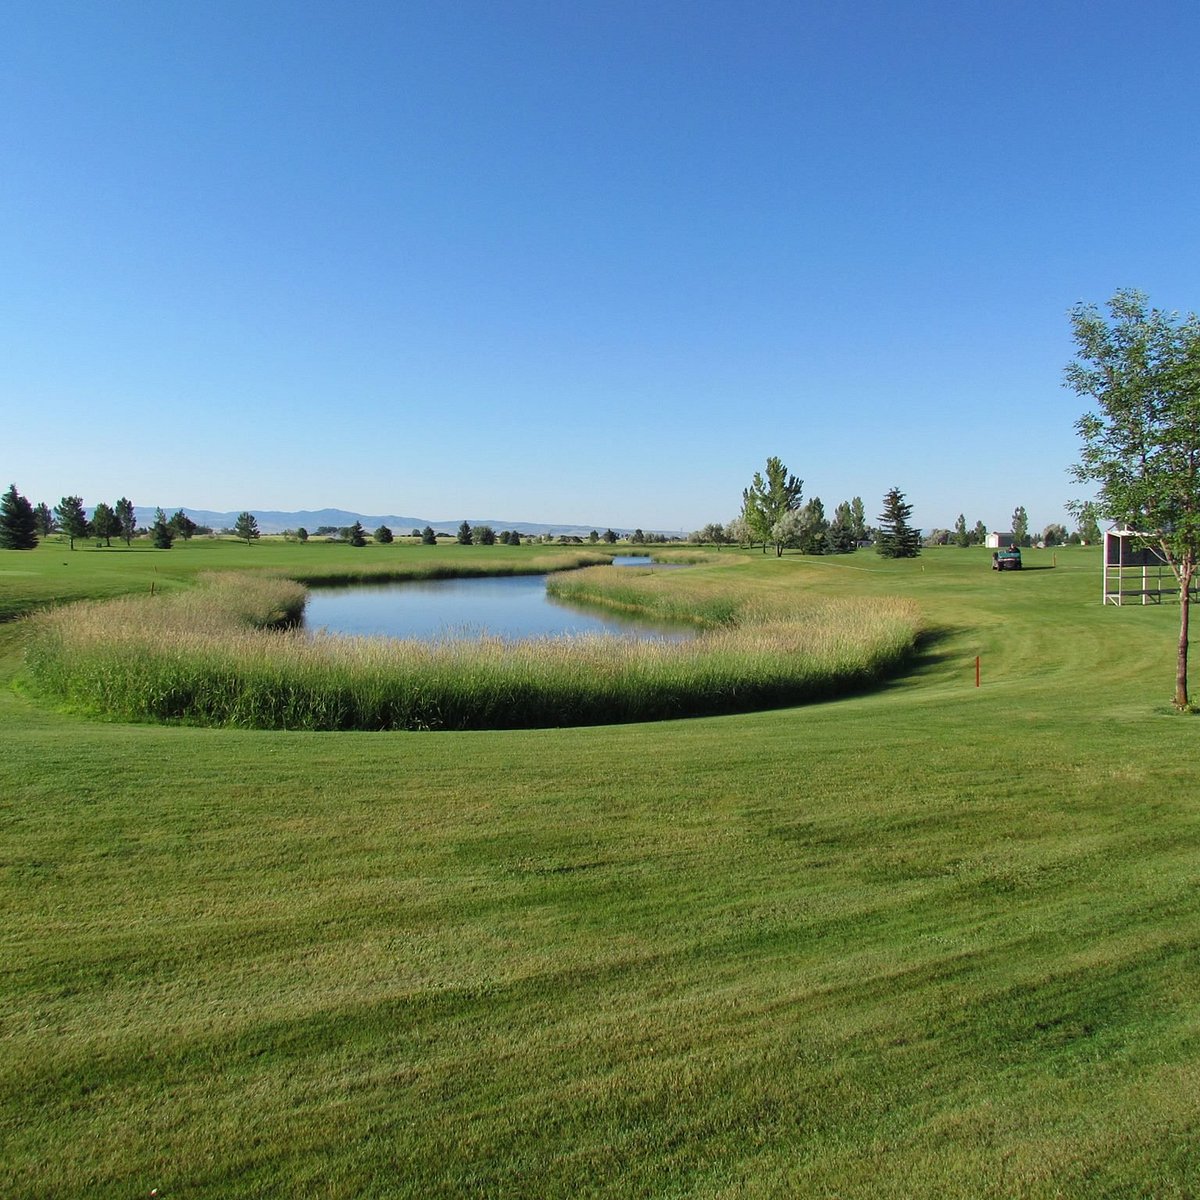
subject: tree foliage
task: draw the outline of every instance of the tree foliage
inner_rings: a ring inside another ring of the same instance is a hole
[[[1012,539],[1014,544],[1020,547],[1028,547],[1030,544],[1028,515],[1024,506],[1020,504],[1014,511],[1011,521],[1012,529]]]
[[[458,544],[467,545],[473,544],[473,532],[470,524],[464,520],[458,528],[456,535],[456,540]]]
[[[174,534],[162,508],[156,508],[155,517],[150,532],[152,543],[157,549],[171,549],[174,539]]]
[[[234,533],[240,540],[245,540],[248,546],[255,540],[261,537],[257,521],[253,514],[244,510],[237,517],[234,527]]]
[[[114,507],[114,512],[118,522],[119,530],[119,535],[128,547],[131,543],[137,527],[137,523],[132,502],[125,497],[121,497]]]
[[[70,550],[74,550],[74,540],[88,536],[89,524],[82,498],[78,496],[64,496],[55,508],[56,519],[62,532],[68,537]]]
[[[377,543],[384,544],[390,544],[394,542],[394,535],[392,530],[386,524],[382,524],[373,532],[373,538]]]
[[[1200,319],[1194,312],[1181,316],[1148,307],[1148,297],[1128,288],[1113,295],[1106,316],[1094,305],[1079,303],[1069,313],[1078,357],[1066,368],[1066,385],[1096,405],[1075,423],[1083,444],[1080,460],[1071,471],[1076,481],[1096,485],[1095,513],[1141,533],[1165,555],[1179,586],[1181,619],[1176,662],[1174,702],[1179,709],[1188,709],[1188,630],[1190,593],[1200,552]]]
[[[21,550],[34,549],[38,544],[37,524],[34,511],[30,501],[18,492],[13,483],[0,500],[0,549]]]
[[[781,556],[786,542],[775,536],[775,530],[785,533],[791,529],[793,523],[782,520],[788,513],[799,509],[802,495],[803,481],[790,474],[780,458],[774,456],[767,458],[764,475],[756,471],[751,483],[743,492],[742,517],[751,533],[753,542],[762,542],[764,554],[769,543],[774,545],[777,556]]]
[[[94,508],[91,523],[93,533],[98,538],[103,538],[106,546],[111,546],[111,537],[120,533],[120,524],[113,509],[106,502],[98,502]]]
[[[425,545],[436,545],[437,540],[435,532],[431,526],[426,525],[421,532],[421,542]]]
[[[921,530],[912,528],[908,523],[913,507],[906,502],[904,495],[895,485],[884,496],[884,512],[879,517],[879,527],[876,537],[876,550],[879,555],[889,558],[904,558],[915,557],[920,553]]]

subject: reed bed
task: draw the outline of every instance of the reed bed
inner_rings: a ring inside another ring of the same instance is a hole
[[[668,603],[665,576],[648,573],[609,589],[622,605],[633,607],[636,593],[645,592],[642,610],[678,618],[692,601],[691,618],[707,628],[685,645],[595,636],[510,643],[500,639],[437,643],[317,635],[290,628],[303,603],[303,588],[293,581],[265,576],[208,577],[193,592],[74,605],[32,615],[26,663],[35,686],[78,710],[130,720],[154,720],[258,728],[324,730],[521,728],[641,721],[748,710],[826,698],[868,685],[899,668],[914,649],[918,628],[916,610],[907,602],[866,600],[810,603],[799,614],[768,605],[740,605],[724,588],[706,608],[703,594],[671,571],[670,586],[681,588],[678,610]]]

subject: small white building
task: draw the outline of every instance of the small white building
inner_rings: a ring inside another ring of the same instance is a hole
[[[1014,540],[1013,532],[989,532],[986,536],[985,543],[988,548],[995,549],[1012,544]]]

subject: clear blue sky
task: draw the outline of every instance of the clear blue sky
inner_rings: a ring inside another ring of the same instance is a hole
[[[859,494],[873,518],[889,485],[902,487],[923,527],[950,525],[959,512],[1000,529],[1023,503],[1035,528],[1064,516],[1080,401],[1060,385],[1072,349],[1066,310],[1135,285],[1168,310],[1200,308],[1200,6],[1193,1],[819,3],[440,1],[7,3],[0,15],[0,473],[36,502],[63,496],[218,509],[342,507],[367,513],[489,517],[685,529],[734,516],[750,475],[776,453],[828,507]]]

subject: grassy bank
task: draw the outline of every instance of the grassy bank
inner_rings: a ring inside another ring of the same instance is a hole
[[[727,572],[681,586],[671,614],[719,626],[684,645],[599,637],[508,644],[497,639],[439,644],[305,635],[303,631],[274,629],[283,613],[296,615],[304,600],[298,583],[259,576],[211,575],[190,592],[71,605],[30,617],[26,665],[38,692],[93,715],[278,729],[338,730],[515,728],[606,723],[746,710],[844,694],[894,673],[912,654],[919,625],[912,605],[878,600],[764,607]],[[651,575],[614,590],[625,607],[637,607],[638,583],[651,587],[664,577]],[[658,617],[666,606],[648,589],[642,608]],[[437,577],[437,562],[415,564],[416,578]],[[569,560],[530,556],[512,569]],[[612,578],[611,567],[591,574]]]
[[[760,594],[911,599],[939,631],[910,672],[881,689],[828,704],[683,722],[446,735],[293,733],[98,723],[50,711],[11,688],[26,636],[18,624],[0,626],[0,791],[2,944],[0,1006],[0,1192],[6,1196],[327,1196],[914,1197],[1190,1197],[1200,1193],[1200,1030],[1196,1010],[1200,837],[1195,786],[1196,719],[1170,713],[1176,609],[1102,609],[1095,551],[1060,552],[1057,568],[996,576],[985,554],[947,549],[909,563],[752,557],[746,566]],[[1051,567],[1051,553],[1029,552],[1029,568]]]

